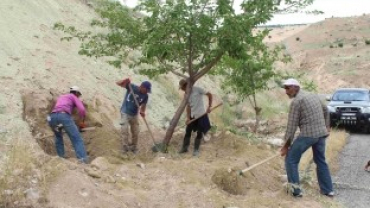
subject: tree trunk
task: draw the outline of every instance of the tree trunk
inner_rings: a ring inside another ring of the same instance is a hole
[[[253,129],[253,133],[257,133],[257,132],[259,126],[260,120],[260,115],[262,110],[263,109],[257,106],[256,94],[252,94],[253,99],[253,101],[249,95],[248,98],[250,102],[254,109],[255,113],[255,124]]]
[[[190,96],[193,84],[188,82],[185,95],[183,100],[182,101],[175,114],[170,123],[170,125],[166,132],[165,138],[163,139],[163,143],[164,145],[168,145],[171,139],[175,129],[182,114],[185,109],[187,103]]]
[[[260,117],[262,108],[258,107],[256,107],[254,108],[256,117],[255,119],[257,120],[255,120],[254,133],[258,133],[257,132],[259,125],[260,121]]]

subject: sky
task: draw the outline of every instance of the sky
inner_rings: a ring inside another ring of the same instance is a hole
[[[267,25],[286,24],[301,24],[312,23],[324,20],[326,18],[332,17],[332,16],[336,17],[340,17],[359,16],[363,14],[370,14],[370,0],[315,0],[313,4],[308,9],[314,9],[319,10],[325,13],[322,15],[308,15],[303,13],[280,15],[275,15],[272,20],[267,23]],[[127,6],[132,7],[136,5],[137,0],[118,0],[124,2]],[[239,5],[243,0],[235,0],[235,5]],[[236,11],[239,9],[235,6]]]

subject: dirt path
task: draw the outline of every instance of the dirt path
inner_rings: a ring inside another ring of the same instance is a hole
[[[365,171],[364,170],[364,165],[370,158],[368,149],[370,145],[370,135],[362,134],[354,134],[350,136],[350,137],[346,146],[340,156],[340,169],[334,179],[335,184],[337,184],[336,190],[338,194],[336,200],[342,203],[349,208],[365,208],[369,207],[370,199],[370,173]]]

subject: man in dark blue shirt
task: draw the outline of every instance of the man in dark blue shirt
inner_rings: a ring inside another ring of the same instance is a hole
[[[145,116],[146,105],[148,101],[148,93],[151,93],[151,82],[147,81],[142,82],[140,86],[132,84],[129,78],[116,82],[116,84],[121,87],[126,88],[126,93],[120,110],[121,114],[121,128],[123,143],[123,151],[126,152],[131,151],[136,154],[138,150],[137,148],[139,129],[139,125],[138,116],[139,112],[142,117],[146,117]],[[131,131],[131,142],[129,139],[129,128]]]

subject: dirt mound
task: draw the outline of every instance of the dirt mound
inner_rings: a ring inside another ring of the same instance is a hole
[[[247,175],[247,177],[249,178],[243,177],[238,175],[237,171],[231,170],[227,170],[226,168],[223,168],[216,170],[213,176],[212,177],[212,181],[220,188],[225,191],[226,191],[231,194],[238,195],[245,195],[250,187],[248,183],[248,179],[252,179],[253,175]]]

